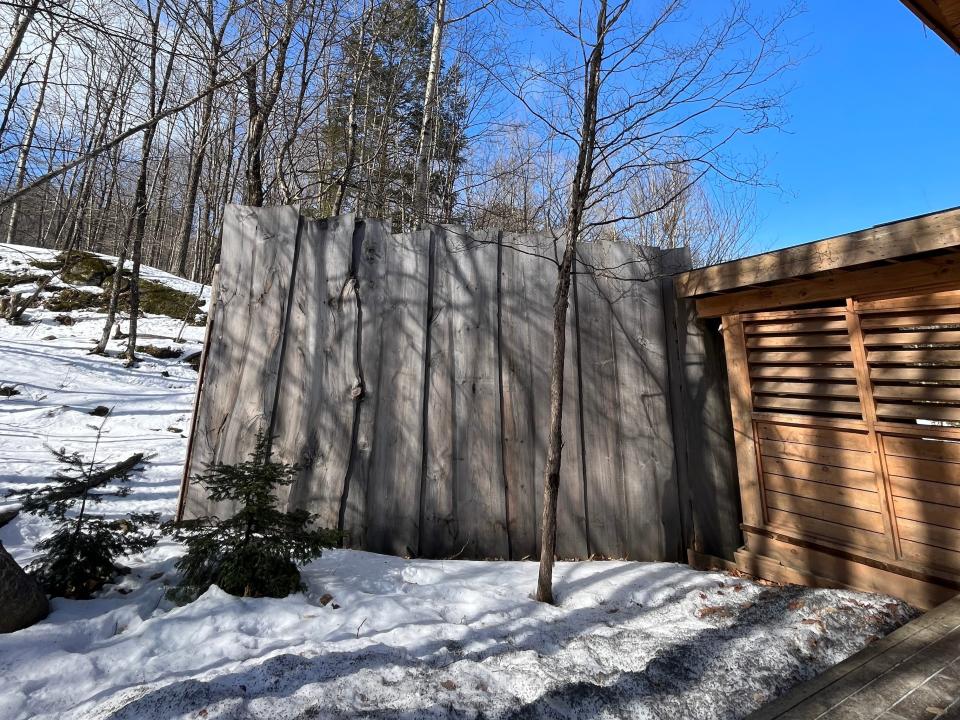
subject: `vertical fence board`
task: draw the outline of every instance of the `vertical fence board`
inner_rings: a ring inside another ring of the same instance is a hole
[[[435,226],[430,228],[430,258],[432,279],[429,290],[428,353],[425,382],[424,416],[424,466],[422,470],[418,555],[428,557],[440,557],[452,554],[457,531],[454,505],[453,474],[455,411],[454,401],[453,332],[454,312],[450,298],[451,274],[447,267],[449,261],[448,254],[440,247],[443,243],[442,229]]]
[[[545,438],[549,416],[549,354],[552,341],[552,300],[557,266],[547,258],[537,257],[543,250],[539,236],[511,235],[504,236],[501,250],[500,297],[501,329],[500,343],[503,414],[503,460],[507,497],[511,551],[513,558],[536,557],[539,550],[539,529],[546,448]]]
[[[613,309],[624,289],[615,281],[598,276],[591,268],[602,269],[616,265],[618,258],[608,256],[606,244],[590,243],[578,247],[578,272],[575,276],[579,325],[579,360],[582,388],[583,451],[586,462],[586,491],[588,540],[591,553],[606,557],[617,558],[625,556],[627,515],[623,447],[619,388],[617,383],[618,369],[618,353],[622,348],[617,340],[621,330],[616,325]],[[623,272],[622,268],[614,268],[610,272]],[[619,358],[619,362],[626,362],[628,358]],[[630,387],[628,393],[637,391]]]
[[[256,208],[228,204],[224,216],[218,298],[211,321],[213,329],[205,370],[205,389],[200,403],[191,466],[194,473],[202,472],[207,465],[216,462],[232,463],[245,460],[252,451],[258,430],[268,428],[273,412],[287,312],[289,285],[293,271],[298,213],[294,207]],[[210,503],[199,486],[191,485],[188,490],[184,511],[186,519],[211,514],[228,516],[234,509],[227,503]]]
[[[317,221],[303,220],[298,266],[288,327],[288,339],[274,428],[275,435],[274,454],[277,459],[302,465],[289,490],[288,507],[303,508],[318,515],[318,525],[330,528],[338,528],[340,504],[350,456],[354,400],[350,395],[356,381],[354,359],[357,318],[356,300],[350,276],[354,226],[354,216],[346,215]]]
[[[587,507],[584,480],[584,463],[589,460],[585,455],[582,439],[581,407],[582,399],[580,378],[579,315],[575,285],[572,285],[569,301],[566,329],[566,355],[564,369],[564,399],[562,425],[563,444],[561,454],[561,468],[557,507],[557,555],[564,559],[588,557],[592,554],[587,535]],[[553,304],[551,299],[551,312],[549,316],[550,340],[544,349],[546,365],[549,371],[552,342]],[[549,279],[556,287],[556,270]],[[547,405],[547,416],[549,417],[549,393],[544,401]],[[563,249],[560,245],[556,250],[558,258]],[[542,500],[538,508],[542,511]],[[542,495],[542,482],[539,490]]]
[[[345,547],[368,548],[367,504],[369,500],[372,442],[376,433],[378,390],[382,358],[380,337],[382,333],[382,309],[385,303],[387,277],[385,252],[389,231],[384,222],[373,220],[356,221],[353,237],[352,271],[354,275],[357,313],[357,326],[354,341],[354,370],[357,376],[357,383],[351,392],[354,397],[354,431],[348,468],[340,504],[341,522]]]
[[[450,487],[451,510],[455,519],[449,552],[484,557],[505,557],[507,553],[505,508],[500,439],[499,372],[497,356],[497,322],[496,311],[497,253],[496,234],[481,232],[469,234],[457,228],[437,229],[436,256],[435,313],[434,336],[444,352],[433,356],[442,363],[437,369],[449,383],[449,389],[441,396],[431,399],[431,416],[436,402],[449,402],[448,423],[430,421],[428,443],[437,440],[437,449],[449,452],[445,460],[428,452],[428,459],[440,460],[434,467],[428,466],[428,474],[440,478],[446,472],[444,484]]]
[[[669,405],[670,394],[659,270],[643,255],[660,253],[620,243],[600,242],[581,246],[581,259],[594,270],[577,276],[581,323],[581,369],[585,396],[583,413],[591,551],[605,556],[644,559],[680,559],[678,535],[680,526],[674,446]]]
[[[645,247],[641,254],[647,257],[645,263],[630,263],[620,276],[628,281],[620,284],[624,291],[612,308],[617,334],[619,364],[617,384],[621,396],[620,419],[624,473],[628,513],[627,534],[627,553],[629,557],[642,560],[684,560],[675,440],[670,406],[671,396],[668,350],[662,294],[659,252]],[[621,262],[628,262],[622,247],[613,249],[613,254],[621,253]]]
[[[422,422],[424,383],[424,358],[429,276],[429,231],[420,231],[390,236],[383,224],[365,221],[366,230],[360,268],[360,282],[364,321],[362,347],[363,368],[366,392],[361,408],[362,416],[357,447],[368,455],[358,468],[366,498],[364,547],[369,550],[404,555],[417,554],[422,454]],[[377,242],[368,244],[367,233],[377,233]]]
[[[716,322],[697,319],[693,301],[677,299],[672,278],[664,277],[662,290],[669,341],[674,346],[670,358],[671,383],[674,389],[671,405],[678,462],[678,481],[684,525],[683,546],[704,554],[733,560],[735,551],[744,543],[740,527],[740,500],[734,449],[731,441],[733,434],[728,396],[723,345]],[[685,271],[692,267],[689,252],[686,248],[671,251],[665,271],[669,274]]]
[[[211,461],[235,462],[249,455],[257,429],[274,429],[274,457],[303,467],[281,503],[318,513],[321,525],[345,530],[348,545],[376,551],[432,557],[527,557],[537,555],[549,408],[549,370],[558,243],[550,238],[439,228],[393,236],[379,220],[355,224],[352,216],[301,222],[294,208],[230,208],[226,211],[219,301],[212,310],[206,374],[197,412],[191,461],[194,473]],[[664,258],[689,262],[685,254],[650,252],[638,262],[637,247],[601,241],[582,245],[568,314],[562,464],[559,498],[557,552],[562,559],[594,555],[677,561],[686,546],[727,557],[738,544],[738,509],[720,347],[673,297]],[[231,512],[229,507],[212,508],[198,487],[184,496],[184,517]]]

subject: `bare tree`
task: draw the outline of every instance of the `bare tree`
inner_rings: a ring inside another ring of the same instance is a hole
[[[536,598],[553,603],[552,575],[556,544],[556,515],[561,463],[566,323],[577,245],[603,232],[625,235],[648,217],[682,201],[689,190],[712,175],[730,183],[759,183],[759,173],[728,161],[723,150],[739,134],[758,132],[777,124],[782,93],[776,81],[791,62],[781,33],[794,8],[789,6],[770,17],[753,13],[747,1],[734,0],[714,17],[688,17],[684,0],[666,0],[653,12],[628,0],[582,2],[571,18],[552,3],[535,0],[524,7],[528,16],[547,28],[557,40],[557,55],[546,62],[515,64],[504,83],[538,127],[544,142],[556,142],[567,157],[564,181],[565,215],[559,240],[562,248],[554,300],[553,337],[550,359],[550,408],[545,469],[540,568]],[[654,202],[638,202],[628,192],[655,170],[681,168],[684,180]],[[692,28],[688,33],[676,32],[677,27]]]

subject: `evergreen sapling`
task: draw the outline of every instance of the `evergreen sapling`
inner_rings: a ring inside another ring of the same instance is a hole
[[[176,565],[182,574],[180,586],[171,594],[178,601],[191,601],[215,584],[227,593],[248,597],[282,597],[303,589],[298,567],[321,555],[323,547],[330,547],[340,540],[336,530],[315,529],[310,526],[317,517],[302,510],[284,512],[277,507],[276,489],[291,484],[299,466],[271,461],[269,436],[260,431],[249,460],[232,465],[217,463],[210,466],[206,474],[195,476],[193,482],[202,486],[211,502],[229,502],[237,509],[230,518],[204,517],[172,524],[174,536],[186,543],[188,551]]]
[[[42,554],[27,567],[47,594],[79,599],[87,598],[124,570],[114,563],[118,557],[141,552],[157,543],[159,537],[144,527],[158,523],[158,514],[135,513],[124,517],[110,519],[90,511],[106,497],[124,497],[130,493],[128,470],[142,459],[142,455],[134,456],[131,461],[110,468],[95,459],[107,417],[99,426],[87,426],[96,431],[96,439],[92,456],[88,462],[79,452],[49,448],[62,467],[48,478],[52,483],[39,488],[8,493],[22,498],[21,511],[51,519],[55,528],[53,534],[34,546]]]

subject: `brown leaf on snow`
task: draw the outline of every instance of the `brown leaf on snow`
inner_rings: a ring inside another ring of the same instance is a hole
[[[696,612],[696,616],[701,619],[712,616],[726,617],[731,614],[731,610],[729,607],[721,606],[706,606],[701,608]]]

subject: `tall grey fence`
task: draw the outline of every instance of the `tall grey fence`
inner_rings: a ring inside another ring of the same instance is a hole
[[[382,222],[346,215],[320,220],[303,219],[294,207],[255,208],[227,207],[215,301],[211,311],[186,476],[216,461],[233,462],[248,457],[259,429],[273,435],[273,457],[301,467],[280,503],[317,514],[321,525],[342,530],[347,546],[395,554],[428,557],[520,558],[537,556],[549,405],[549,369],[557,248],[551,238],[439,227],[393,235]],[[687,547],[729,557],[740,543],[738,498],[719,337],[693,321],[690,308],[675,301],[669,274],[690,266],[685,250],[662,252],[619,243],[581,243],[567,329],[563,456],[558,515],[558,554],[564,558],[612,557],[645,560],[682,560]],[[179,506],[182,517],[230,514],[232,507],[210,502],[199,484],[184,482]]]

